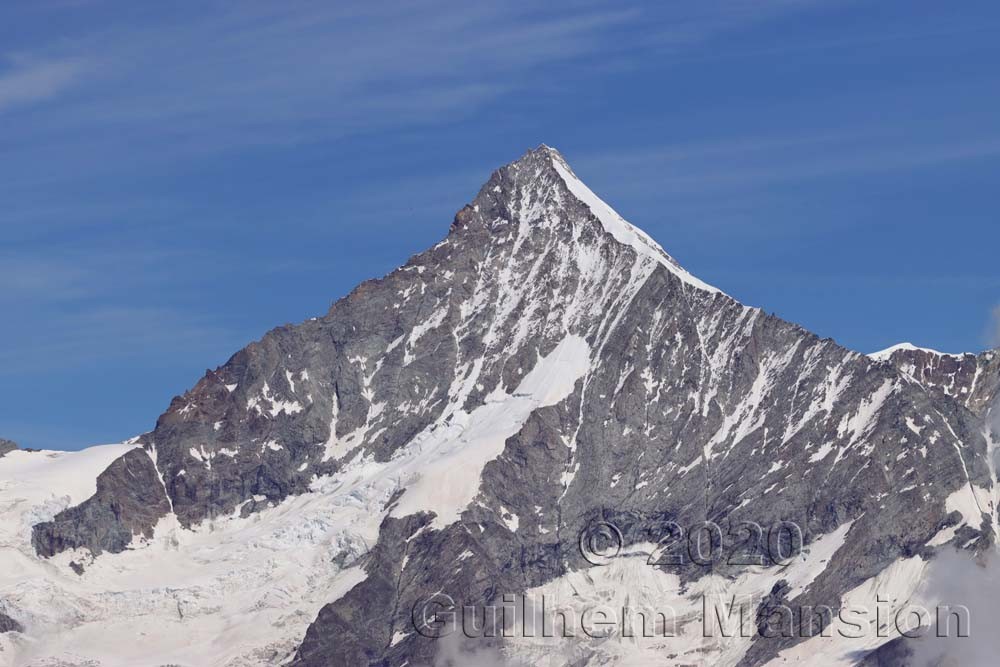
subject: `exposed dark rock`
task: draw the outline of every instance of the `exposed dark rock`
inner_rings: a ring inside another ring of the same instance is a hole
[[[97,479],[97,490],[95,495],[79,505],[60,512],[52,521],[38,524],[33,527],[32,542],[38,554],[43,557],[49,557],[66,550],[86,547],[94,556],[104,552],[117,553],[125,550],[137,536],[152,538],[154,525],[170,511],[169,503],[152,461],[143,449],[133,449],[113,462]]]
[[[23,626],[15,620],[11,618],[1,611],[0,612],[0,634],[4,634],[10,632],[23,632],[24,630]]]
[[[959,355],[939,353],[935,351],[907,346],[900,346],[889,354],[886,360],[906,376],[918,382],[929,389],[961,403],[978,415],[983,415],[997,395],[1000,384],[1000,354],[995,349],[976,355],[969,353]]]
[[[0,438],[0,459],[9,452],[19,449],[18,445],[12,441]]]

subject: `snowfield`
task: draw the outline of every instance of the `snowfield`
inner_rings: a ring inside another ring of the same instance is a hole
[[[370,527],[369,509],[342,494],[306,494],[246,519],[223,516],[192,531],[179,528],[171,515],[156,527],[156,537],[118,555],[105,554],[95,560],[85,553],[61,554],[47,562],[37,558],[31,546],[31,525],[50,518],[69,505],[79,503],[94,493],[96,477],[116,458],[136,445],[125,444],[94,447],[78,452],[14,452],[0,460],[0,600],[24,623],[27,636],[0,635],[0,665],[62,664],[125,667],[148,664],[205,665],[274,665],[292,653],[323,604],[342,595],[364,576],[360,569],[333,564],[334,557],[358,557],[377,536],[352,529]],[[85,564],[85,573],[78,577],[67,565],[72,560]]]

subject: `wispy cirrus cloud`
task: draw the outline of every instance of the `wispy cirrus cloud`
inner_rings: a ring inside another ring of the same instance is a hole
[[[37,62],[12,59],[12,64],[6,69],[0,69],[0,113],[12,108],[29,105],[53,99],[63,92],[79,84],[81,77],[90,66],[84,58],[75,58]]]
[[[250,335],[237,333],[232,323],[221,323],[210,308],[193,309],[184,296],[235,267],[205,253],[132,246],[126,249],[70,250],[52,247],[43,252],[0,253],[0,307],[7,317],[0,335],[0,376],[14,376],[29,371],[70,370],[102,362],[146,359],[146,364],[175,355],[213,353],[219,356],[231,351],[225,346],[243,342]]]
[[[216,6],[207,12],[169,21],[118,23],[62,41],[40,56],[66,59],[11,74],[9,100],[40,100],[69,83],[85,58],[99,58],[107,67],[88,95],[32,122],[35,133],[98,127],[141,132],[147,142],[159,137],[172,140],[173,152],[182,148],[205,150],[272,143],[290,143],[371,130],[388,125],[402,126],[445,121],[531,83],[519,80],[526,70],[543,63],[556,63],[597,51],[611,43],[607,31],[636,23],[639,12],[581,8],[580,12],[546,13],[505,6],[476,6],[448,2],[370,3],[268,5],[260,3]]]
[[[93,132],[113,130],[117,136],[101,138],[102,146],[117,141],[151,157],[335,138],[373,131],[438,124],[465,117],[502,98],[522,94],[543,97],[551,86],[553,67],[569,84],[588,68],[631,62],[676,51],[802,6],[780,0],[757,2],[680,2],[654,10],[642,4],[614,6],[592,2],[573,2],[549,9],[526,3],[474,4],[440,0],[416,2],[364,3],[246,3],[210,5],[198,13],[138,12],[36,47],[39,64],[11,74],[9,99],[41,102],[73,83],[87,62],[101,62],[101,72],[71,104],[52,105],[44,114],[24,121],[23,136],[40,141],[53,134],[82,148],[93,147]]]
[[[220,357],[228,352],[226,345],[246,344],[249,340],[209,317],[180,309],[160,306],[118,305],[108,304],[68,310],[52,320],[52,326],[39,331],[18,327],[4,335],[5,343],[0,352],[0,377],[10,377],[25,373],[48,372],[57,369],[72,369],[128,361],[149,365],[165,364],[169,358],[201,357],[207,353]],[[114,341],[113,346],[108,347],[108,341]]]
[[[723,191],[744,191],[771,185],[808,181],[841,174],[857,174],[907,170],[969,160],[1000,157],[1000,136],[971,136],[958,131],[947,137],[915,131],[910,134],[874,131],[870,128],[847,128],[837,131],[823,129],[811,134],[802,133],[783,136],[755,136],[697,142],[687,142],[632,149],[620,149],[581,156],[578,162],[582,170],[628,175],[628,190],[664,192],[686,195],[714,194]]]

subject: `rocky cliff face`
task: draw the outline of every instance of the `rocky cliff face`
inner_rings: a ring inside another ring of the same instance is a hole
[[[97,479],[97,493],[82,504],[62,511],[49,522],[34,525],[32,539],[36,552],[43,557],[50,557],[65,550],[86,549],[94,556],[107,552],[118,553],[128,548],[137,537],[148,538],[153,537],[153,526],[170,512],[170,505],[151,459],[141,449],[133,449],[115,461]]]
[[[988,412],[1000,388],[1000,356],[993,350],[978,355],[970,354],[948,354],[921,348],[908,344],[903,344],[871,356],[877,360],[891,364],[906,377],[926,387],[961,403],[976,415],[984,415]]]
[[[914,594],[923,562],[946,544],[981,552],[996,543],[996,478],[990,463],[993,441],[983,422],[1000,380],[994,356],[943,357],[902,350],[873,360],[736,301],[690,275],[642,232],[628,224],[583,185],[556,151],[543,146],[494,173],[471,204],[459,211],[446,238],[396,271],[360,286],[322,317],[271,331],[176,398],[151,431],[98,478],[96,496],[32,527],[37,556],[50,558],[69,550],[116,554],[159,538],[164,521],[201,535],[209,524],[268,518],[299,497],[330,505],[326,579],[332,593],[286,656],[294,665],[419,665],[440,658],[446,640],[424,636],[413,616],[429,596],[442,596],[457,608],[493,608],[511,598],[555,599],[564,611],[620,596],[689,608],[700,594],[754,593],[750,615],[787,604],[798,627],[802,608],[841,606],[868,585],[891,590],[899,607]],[[675,641],[538,641],[526,635],[479,637],[476,645],[513,661],[582,665],[631,660],[644,664],[760,664],[816,654],[819,629],[793,636],[707,637],[688,618]],[[725,558],[652,558],[674,530],[716,525],[735,530],[750,525],[750,552],[758,542],[751,526],[794,525],[802,537],[790,565]],[[595,563],[580,542],[593,525],[610,525],[617,534],[615,554],[647,555]],[[886,640],[843,648],[862,659]]]
[[[0,612],[0,634],[4,634],[10,632],[22,632],[23,628],[20,624],[4,614],[3,612]]]

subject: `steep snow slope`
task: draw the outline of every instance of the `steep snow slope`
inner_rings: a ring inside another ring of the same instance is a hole
[[[686,283],[709,292],[718,292],[718,289],[693,276],[682,267],[657,243],[643,231],[627,222],[615,211],[588,188],[575,174],[560,154],[548,148],[552,160],[552,164],[573,196],[587,207],[600,222],[603,228],[620,243],[634,249],[638,254],[652,258],[660,263]]]

